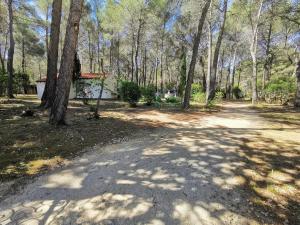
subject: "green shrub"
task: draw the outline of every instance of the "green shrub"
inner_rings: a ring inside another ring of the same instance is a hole
[[[155,102],[155,97],[156,89],[154,85],[149,85],[146,87],[141,89],[142,95],[147,105],[151,105],[153,102],[154,100]]]
[[[122,81],[121,85],[120,94],[121,97],[123,101],[128,101],[131,106],[135,107],[141,96],[141,92],[137,84],[133,82],[126,81]]]
[[[290,77],[276,77],[278,78],[273,78],[266,86],[265,90],[264,91],[264,95],[267,102],[272,103],[279,103],[283,104],[290,100],[293,97],[296,90],[296,86],[294,78]]]
[[[156,96],[155,99],[156,102],[161,103],[162,101],[161,97],[160,96]]]
[[[201,84],[197,83],[193,83],[191,88],[192,94],[192,95],[203,92],[203,89]]]
[[[166,102],[169,103],[180,103],[180,99],[176,97],[172,97],[174,96],[166,98]]]
[[[240,99],[243,98],[243,93],[241,89],[237,86],[235,86],[232,91],[234,96],[236,99]]]
[[[192,100],[198,103],[205,103],[206,99],[206,94],[202,92],[199,92],[192,95]]]

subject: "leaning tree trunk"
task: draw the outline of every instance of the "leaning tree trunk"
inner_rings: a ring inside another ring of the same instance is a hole
[[[221,25],[220,31],[215,48],[213,59],[212,68],[211,66],[211,71],[210,75],[211,75],[209,87],[210,87],[207,94],[207,101],[209,101],[213,99],[215,95],[216,87],[216,77],[217,73],[218,65],[219,54],[222,42],[224,32],[227,13],[227,4],[228,0],[224,0],[224,6],[223,10],[224,10],[222,26]]]
[[[258,30],[259,19],[261,14],[263,3],[264,0],[261,0],[260,7],[258,11],[257,17],[252,36],[252,42],[250,47],[250,51],[252,59],[252,80],[251,78],[252,84],[252,103],[253,105],[257,103],[258,98],[257,91],[257,60],[256,56],[257,48]]]
[[[185,109],[189,108],[190,102],[191,92],[191,88],[193,80],[195,67],[198,54],[198,50],[200,42],[201,37],[202,35],[202,31],[206,16],[210,6],[211,2],[211,0],[207,0],[203,9],[202,12],[201,16],[199,20],[197,33],[194,40],[193,47],[192,57],[188,74],[186,88],[185,87],[185,92],[183,104],[183,108]]]
[[[13,66],[14,52],[15,44],[13,34],[13,16],[12,1],[14,0],[8,0],[7,2],[9,21],[8,27],[9,29],[9,41],[10,43],[8,53],[7,65],[8,79],[7,90],[7,94],[9,98],[14,98],[13,93]]]
[[[297,87],[295,99],[294,106],[296,107],[300,107],[300,61],[299,59],[296,67],[296,73],[297,83]]]
[[[63,52],[57,85],[55,99],[52,106],[50,116],[50,123],[57,125],[61,124],[65,124],[65,116],[67,109],[69,98],[70,88],[72,80],[72,76],[74,68],[74,58],[76,50],[78,39],[79,27],[81,15],[83,4],[83,0],[72,0],[71,2],[67,28],[66,31],[66,35],[65,39]]]
[[[53,1],[52,10],[52,14],[51,29],[50,40],[47,57],[48,57],[47,64],[47,78],[44,93],[43,93],[41,106],[48,108],[52,106],[55,96],[56,87],[57,75],[57,66],[58,56],[59,46],[60,26],[61,18],[62,4],[62,0],[55,0]]]

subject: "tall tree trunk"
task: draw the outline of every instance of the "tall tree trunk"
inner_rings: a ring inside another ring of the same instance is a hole
[[[47,4],[46,15],[46,20],[45,33],[45,37],[46,49],[46,53],[48,56],[49,44],[49,29],[48,25],[49,19],[49,13],[50,5],[49,0]]]
[[[267,40],[266,49],[266,58],[264,64],[263,78],[262,87],[264,90],[266,83],[267,82],[268,82],[270,78],[270,70],[272,59],[271,61],[272,56],[270,54],[270,46],[272,30],[272,22],[270,22],[269,27]]]
[[[194,40],[193,46],[192,57],[189,69],[185,91],[184,99],[183,104],[183,108],[185,109],[189,108],[190,102],[191,92],[191,88],[193,80],[195,67],[198,54],[198,50],[200,42],[201,37],[202,35],[202,31],[206,16],[211,3],[211,0],[207,0],[203,9],[202,12],[201,16],[199,20],[198,26],[197,33]]]
[[[131,57],[131,82],[133,82],[134,78],[134,56],[135,42],[135,38],[134,33],[133,31],[132,38],[132,42]]]
[[[139,84],[139,69],[138,62],[139,52],[140,44],[140,40],[142,25],[142,19],[139,19],[139,25],[137,33],[136,49],[135,56],[135,75],[136,83]]]
[[[297,83],[297,87],[295,99],[294,106],[296,107],[300,107],[300,59],[299,59],[297,64],[296,67],[296,73]]]
[[[227,6],[228,0],[224,0],[223,17],[223,21],[221,26],[220,31],[215,48],[213,59],[213,61],[210,76],[211,76],[210,81],[209,87],[210,87],[207,94],[207,102],[213,99],[215,95],[216,85],[216,78],[218,66],[219,54],[222,42],[224,32],[227,13]]]
[[[15,43],[13,35],[13,16],[12,1],[14,0],[7,0],[8,13],[9,21],[8,27],[9,31],[9,42],[10,42],[9,46],[7,63],[8,79],[7,90],[7,94],[9,98],[14,98],[13,93],[13,67],[14,53]]]
[[[4,75],[5,71],[5,64],[4,60],[5,54],[3,57],[2,54],[2,47],[0,42],[0,58],[1,66],[1,70]]]
[[[93,71],[93,51],[92,47],[91,36],[90,32],[88,32],[88,44],[89,60],[89,72],[92,73]]]
[[[42,98],[41,106],[48,108],[52,106],[55,97],[57,78],[57,71],[58,53],[59,49],[60,29],[61,16],[62,6],[62,0],[54,0],[52,6],[52,19],[51,23],[50,44],[48,49],[47,60],[47,77],[46,81],[45,88]]]
[[[145,45],[144,55],[145,53],[144,58],[144,88],[146,86],[147,76],[147,49]]]
[[[50,116],[50,123],[56,125],[61,124],[65,124],[65,116],[67,109],[69,98],[70,88],[72,80],[72,76],[74,68],[74,56],[75,56],[78,39],[79,27],[81,15],[83,4],[83,0],[72,0],[71,2],[69,15],[64,46],[63,52],[57,85],[55,99],[52,106]]]
[[[257,86],[257,60],[256,56],[257,48],[258,30],[259,21],[261,14],[263,4],[264,0],[261,0],[261,1],[257,15],[256,22],[255,20],[254,28],[252,32],[252,40],[250,48],[250,51],[252,59],[252,99],[252,103],[253,105],[257,103],[258,99]]]
[[[207,78],[206,85],[206,105],[208,104],[210,100],[210,96],[213,91],[210,89],[214,88],[210,86],[214,83],[210,80],[214,78],[212,78],[212,58],[212,29],[211,20],[212,14],[211,16],[212,10],[210,7],[210,17],[208,23],[208,56],[207,71],[207,75],[206,80]]]
[[[155,79],[156,93],[158,92],[158,58],[156,58],[155,67]]]
[[[221,62],[220,73],[218,77],[219,77],[218,82],[218,86],[221,90],[223,76],[224,58],[225,52],[224,49],[222,53]]]
[[[229,80],[230,78],[229,86],[228,91],[229,89],[229,98],[233,98],[233,93],[234,83],[235,67],[236,58],[237,46],[235,46],[234,49],[233,59],[230,67],[230,71]]]
[[[203,56],[201,56],[200,59],[200,65],[202,69],[202,83],[203,91],[206,92],[206,85],[207,87],[206,83],[206,79],[205,66],[203,58]]]
[[[24,75],[25,71],[25,49],[24,36],[22,36],[22,58],[21,65],[22,63],[21,69],[22,67],[22,72]]]
[[[163,27],[162,35],[161,46],[160,64],[160,69],[161,85],[161,94],[164,95],[164,81],[163,66],[163,60],[164,46],[164,42],[165,30],[166,22],[166,18],[164,18]]]

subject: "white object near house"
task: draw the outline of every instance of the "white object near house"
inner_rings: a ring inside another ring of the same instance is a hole
[[[102,99],[113,99],[117,97],[116,91],[117,93],[116,81],[114,77],[112,76],[108,76],[102,74],[90,73],[82,73],[78,79],[74,81],[72,81],[70,90],[69,99],[97,99],[99,95],[101,88],[101,77],[102,79],[104,75],[106,78],[104,82],[104,87],[102,95]],[[39,99],[41,99],[45,88],[46,78],[44,78],[36,81],[37,87],[37,95]]]

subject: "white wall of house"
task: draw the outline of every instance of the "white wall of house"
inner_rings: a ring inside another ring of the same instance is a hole
[[[84,98],[93,99],[97,99],[100,93],[101,89],[101,84],[100,86],[101,80],[95,80],[97,81],[90,79],[82,79],[77,81],[83,84],[82,85],[81,89],[79,86],[81,85],[77,85],[76,90],[77,94],[77,98]],[[112,91],[108,89],[108,88],[105,81],[104,88],[102,94],[102,99],[112,99],[113,97]]]
[[[100,80],[96,81],[92,79],[81,79],[71,83],[70,93],[69,95],[69,99],[73,99],[77,98],[82,99],[82,98],[93,99],[97,99],[99,95],[101,88],[100,84]],[[114,85],[110,79],[106,79],[105,81],[104,88],[102,95],[102,99],[112,99],[115,97],[113,92],[115,92],[114,89]],[[41,99],[45,88],[45,81],[38,81],[36,82],[37,86],[37,95],[39,99]],[[78,83],[78,82],[82,82],[82,86],[80,89]],[[83,90],[78,90],[81,89]]]
[[[39,82],[36,82],[37,90],[37,95],[39,99],[41,99],[45,88],[45,82],[41,82],[43,81]]]

